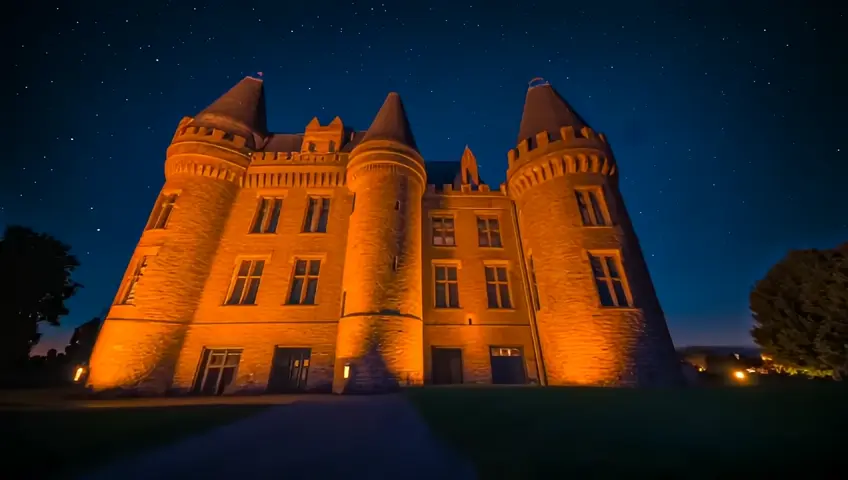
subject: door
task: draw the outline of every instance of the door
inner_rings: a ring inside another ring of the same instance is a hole
[[[490,352],[492,380],[492,384],[522,384],[526,383],[526,374],[522,352],[521,348],[513,347],[491,347]]]
[[[201,365],[195,385],[195,392],[204,395],[222,395],[228,386],[230,386],[235,378],[241,354],[241,350],[237,349],[204,349],[201,359]]]
[[[463,380],[462,371],[462,351],[458,348],[447,348],[433,347],[431,351],[432,367],[432,384],[461,384]]]
[[[270,393],[286,393],[303,391],[306,389],[311,353],[311,348],[292,348],[276,347],[272,362],[272,366],[267,391]]]

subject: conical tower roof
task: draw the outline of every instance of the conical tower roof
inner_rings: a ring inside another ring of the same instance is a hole
[[[397,142],[407,146],[417,151],[417,147],[403,104],[399,95],[395,92],[390,92],[366,133],[361,143],[364,143],[370,140],[385,140]]]
[[[255,133],[263,134],[267,132],[264,89],[262,80],[247,76],[214,102],[199,113],[195,118],[201,122],[213,122],[217,119],[228,121],[233,121]]]
[[[560,95],[549,83],[541,79],[533,79],[526,95],[517,143],[529,138],[533,138],[538,133],[546,131],[551,135],[551,140],[560,140],[560,127],[571,126],[577,131],[588,125]]]

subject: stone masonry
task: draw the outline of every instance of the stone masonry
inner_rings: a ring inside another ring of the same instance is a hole
[[[206,391],[210,381],[221,386],[214,393],[264,393],[275,373],[275,350],[310,352],[285,368],[298,390],[371,393],[434,381],[434,348],[450,348],[461,357],[451,382],[492,383],[497,351],[509,351],[513,383],[626,386],[671,385],[679,381],[671,339],[638,242],[618,188],[618,167],[606,138],[589,127],[547,82],[534,81],[528,90],[516,148],[508,152],[507,181],[494,190],[480,179],[474,154],[467,148],[458,162],[429,162],[421,157],[399,95],[390,93],[367,132],[350,130],[338,117],[324,127],[314,118],[300,134],[270,133],[266,126],[263,82],[249,76],[196,116],[182,119],[166,154],[164,186],[136,248],[93,352],[88,383],[93,390],[129,390],[152,394]],[[218,370],[213,355],[234,355],[229,370]]]

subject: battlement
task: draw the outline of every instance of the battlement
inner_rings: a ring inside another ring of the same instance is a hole
[[[184,117],[178,127],[172,140],[172,143],[179,141],[204,140],[213,140],[231,143],[237,149],[249,148],[247,145],[247,138],[243,136],[238,135],[219,129],[213,127],[197,126],[189,125],[194,120],[190,117]]]
[[[560,139],[551,142],[552,134],[547,131],[540,132],[533,137],[522,140],[517,147],[508,151],[507,156],[509,169],[529,157],[535,157],[541,152],[545,153],[564,148],[592,148],[609,152],[609,147],[606,137],[603,133],[597,133],[589,127],[584,127],[577,131],[570,126],[560,128],[559,133]]]
[[[251,163],[258,165],[277,165],[281,164],[292,165],[305,165],[328,164],[337,165],[345,162],[347,154],[333,153],[313,153],[291,152],[256,152],[251,155]]]
[[[496,195],[501,194],[506,195],[506,187],[502,184],[499,190],[492,190],[488,184],[481,184],[475,188],[469,184],[461,184],[459,189],[454,188],[454,184],[435,185],[437,184],[428,184],[425,193],[428,194],[439,194],[454,195],[458,194],[463,195]]]

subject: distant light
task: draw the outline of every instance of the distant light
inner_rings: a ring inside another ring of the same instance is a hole
[[[350,365],[348,364],[347,363],[344,367],[343,375],[344,379],[348,379],[349,378],[350,370]]]
[[[76,369],[74,377],[74,382],[79,382],[81,378],[85,371],[84,367],[80,366]]]
[[[734,372],[734,377],[739,380],[744,380],[746,377],[746,375],[744,371],[738,370]]]

